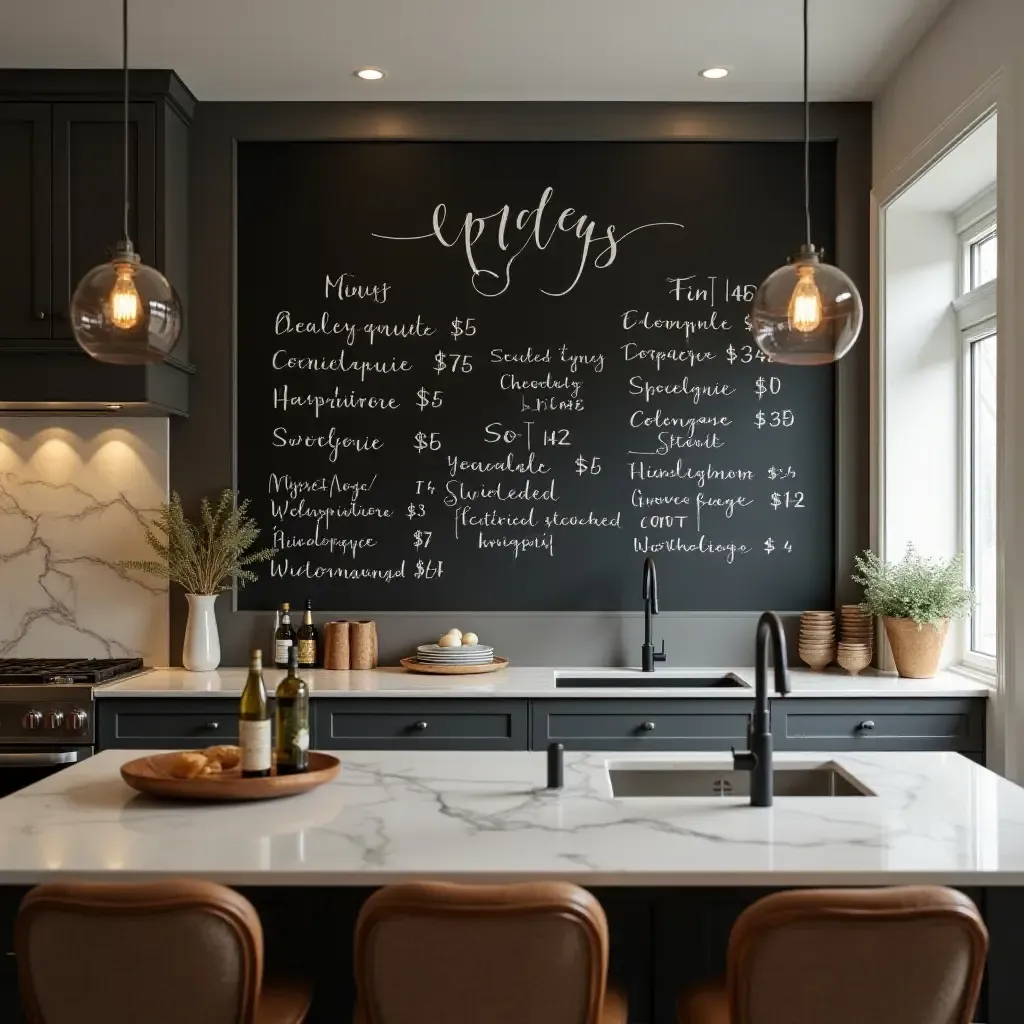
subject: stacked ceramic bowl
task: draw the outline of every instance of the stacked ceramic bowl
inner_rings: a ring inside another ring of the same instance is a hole
[[[861,610],[860,605],[842,605],[840,615],[840,641],[838,645],[838,663],[852,675],[856,675],[871,664],[873,656],[873,622],[870,615]]]
[[[799,657],[814,670],[821,671],[835,659],[836,653],[835,628],[835,614],[830,611],[807,611],[801,617],[799,639]]]
[[[417,649],[416,661],[427,664],[450,666],[477,665],[490,664],[494,659],[494,647],[477,643],[472,645],[450,646],[441,646],[437,644],[428,644],[420,645]]]

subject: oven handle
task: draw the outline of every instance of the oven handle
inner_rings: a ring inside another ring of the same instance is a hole
[[[60,750],[50,752],[12,753],[0,753],[0,768],[7,766],[44,766],[75,763],[79,758],[79,750]]]

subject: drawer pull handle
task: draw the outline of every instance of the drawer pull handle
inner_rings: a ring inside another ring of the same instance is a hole
[[[857,727],[859,731],[871,731],[875,729],[875,722],[872,720],[865,720],[860,723]]]
[[[641,730],[647,732],[653,732],[656,727],[656,723],[650,721],[646,721],[641,724]]]
[[[427,730],[428,726],[428,722],[421,720],[414,723],[414,728],[419,731]]]
[[[219,729],[220,725],[219,721],[212,721],[206,723],[203,727],[204,730],[209,731],[215,731]]]

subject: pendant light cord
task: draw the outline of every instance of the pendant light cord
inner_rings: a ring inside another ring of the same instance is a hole
[[[807,247],[811,246],[810,174],[810,114],[809,91],[809,0],[803,0],[803,95],[804,117],[804,196],[806,241]]]
[[[122,24],[124,95],[123,99],[124,117],[123,133],[124,137],[123,170],[124,205],[123,236],[124,242],[130,245],[129,228],[129,92],[128,47],[128,0],[122,0],[123,15]]]

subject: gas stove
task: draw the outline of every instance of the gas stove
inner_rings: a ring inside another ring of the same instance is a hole
[[[0,749],[17,749],[22,744],[46,747],[60,744],[92,745],[94,736],[93,686],[140,672],[143,667],[142,658],[93,659],[50,658],[0,658]]]

